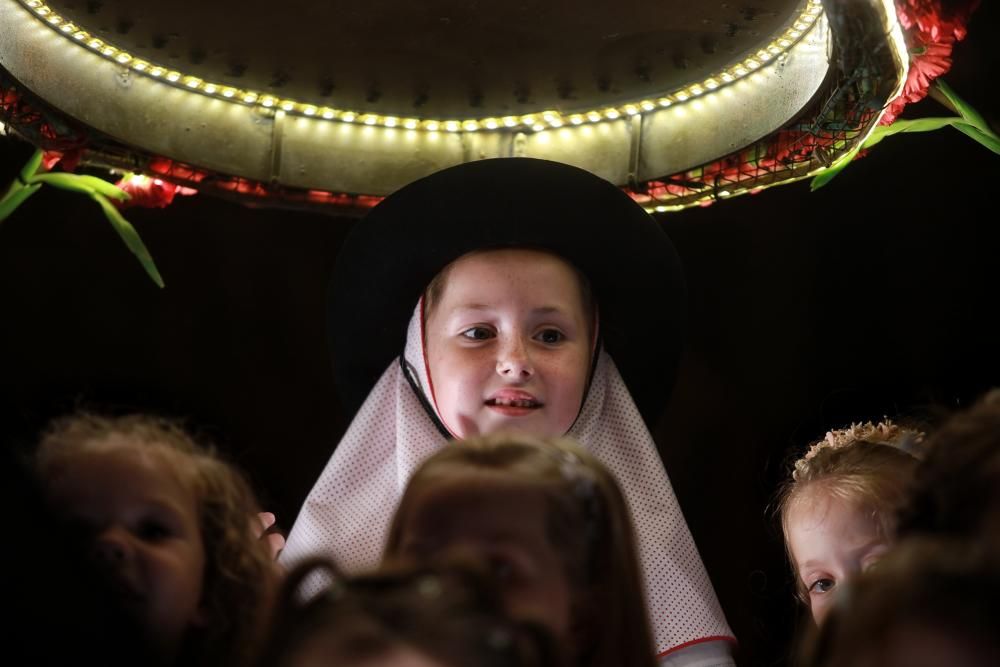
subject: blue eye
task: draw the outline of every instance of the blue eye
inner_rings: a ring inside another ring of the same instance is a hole
[[[815,581],[809,588],[809,593],[826,593],[833,589],[836,583],[831,579],[823,578]]]
[[[542,342],[548,344],[556,344],[565,340],[565,336],[560,330],[550,328],[549,329],[545,329],[536,335],[536,338]]]
[[[460,335],[465,338],[472,340],[487,340],[494,337],[493,333],[489,328],[478,326],[476,327],[472,327],[464,331],[462,331]]]

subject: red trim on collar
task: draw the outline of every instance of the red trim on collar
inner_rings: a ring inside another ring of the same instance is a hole
[[[729,636],[710,636],[689,641],[678,645],[657,654],[656,658],[662,658],[678,650],[699,644],[716,641],[724,641],[735,645],[739,644],[735,637]]]
[[[426,296],[422,294],[418,304],[420,315],[420,337],[421,355],[424,367],[425,375],[430,393],[430,401],[437,417],[440,422],[452,437],[454,439],[460,439],[445,421],[437,405],[433,381],[430,371],[426,346],[426,327],[424,303]]]

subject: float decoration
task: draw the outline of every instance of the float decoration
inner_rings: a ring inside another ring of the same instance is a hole
[[[602,3],[582,3],[571,12],[559,12],[543,0],[471,10],[466,3],[445,1],[433,10],[375,5],[350,10],[295,0],[230,32],[209,29],[239,10],[235,0],[137,8],[124,0],[86,5],[58,0],[0,0],[0,18],[12,27],[6,44],[0,38],[0,66],[7,72],[1,84],[46,113],[49,135],[10,122],[13,132],[37,145],[67,138],[59,128],[84,127],[85,161],[260,205],[301,207],[358,216],[402,184],[461,161],[514,156],[550,159],[580,166],[624,187],[651,212],[684,208],[802,178],[830,165],[867,136],[886,102],[898,92],[907,69],[902,38],[890,0],[855,0],[825,4],[818,0],[764,0],[750,5],[658,2],[640,17]]]
[[[165,206],[178,194],[207,193],[251,205],[310,209],[341,216],[360,216],[401,185],[458,162],[511,155],[551,159],[577,165],[616,183],[655,215],[809,178],[820,188],[856,157],[891,134],[953,126],[996,152],[999,139],[984,119],[939,80],[977,2],[957,3],[946,12],[938,0],[763,0],[753,7],[664,2],[642,17],[611,13],[603,3],[581,4],[572,15],[555,15],[543,0],[470,12],[465,2],[442,2],[432,22],[417,8],[367,6],[347,15],[334,7],[297,0],[232,32],[211,31],[212,21],[239,9],[237,0],[137,8],[125,0],[79,4],[57,0],[0,0],[0,120],[8,133],[62,156],[64,170],[76,163],[122,176],[118,184],[136,195],[118,204]],[[897,119],[904,106],[929,93],[955,110],[954,118]],[[38,189],[12,188],[10,208]],[[554,47],[559,42],[585,45],[571,58]],[[368,35],[352,19],[383,31]],[[326,58],[308,58],[317,42]],[[510,40],[523,42],[521,51],[507,48]]]

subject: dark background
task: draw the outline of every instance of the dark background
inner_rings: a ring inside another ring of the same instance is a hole
[[[800,183],[660,218],[687,267],[692,323],[688,348],[670,406],[655,433],[672,480],[742,650],[742,664],[769,665],[783,661],[796,615],[779,533],[767,513],[789,455],[829,429],[856,420],[901,415],[932,419],[1000,383],[1000,351],[994,324],[1000,273],[995,266],[1000,243],[993,203],[1000,176],[999,158],[952,129],[889,138],[817,193]],[[162,292],[152,284],[91,201],[59,191],[43,190],[0,226],[0,432],[8,447],[27,444],[48,418],[79,405],[119,410],[140,408],[180,417],[217,443],[249,472],[264,502],[286,529],[349,421],[335,397],[325,339],[324,296],[333,261],[352,220],[248,207],[204,196],[182,197],[165,210],[131,209],[127,214],[149,247],[168,285]],[[998,127],[996,9],[987,2],[973,18],[968,39],[957,46],[949,83]],[[0,138],[0,185],[8,182],[31,153],[29,145]],[[929,100],[908,109],[906,116],[948,113]]]

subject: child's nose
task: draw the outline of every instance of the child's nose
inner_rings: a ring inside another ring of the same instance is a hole
[[[514,340],[502,346],[496,368],[498,374],[507,379],[520,380],[530,378],[533,374],[533,366],[526,348],[522,341]]]
[[[128,560],[131,549],[129,536],[125,530],[119,527],[109,527],[104,530],[96,537],[92,554],[94,558],[98,563],[112,568],[120,566]]]

